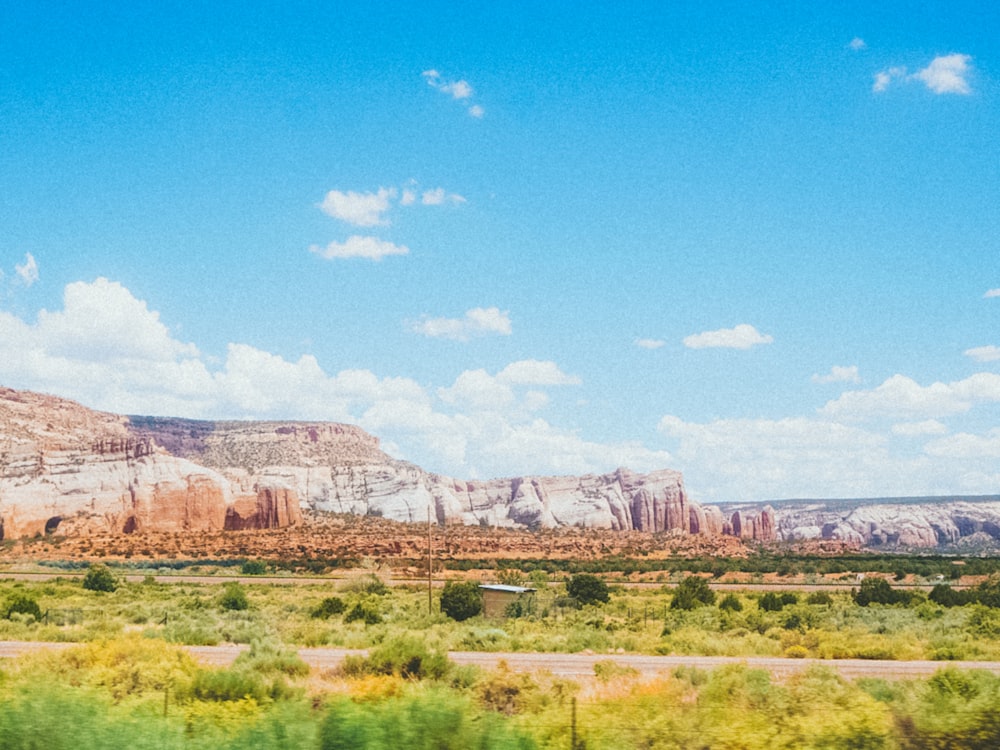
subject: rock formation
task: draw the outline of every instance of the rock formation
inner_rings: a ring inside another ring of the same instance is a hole
[[[468,482],[432,473],[382,453],[377,439],[355,426],[320,422],[212,421],[117,415],[93,411],[68,400],[0,388],[0,538],[96,530],[116,532],[264,529],[300,524],[305,510],[380,516],[394,520],[425,522],[429,511],[437,523],[540,529],[567,526],[613,530],[733,535],[766,541],[772,538],[775,523],[762,515],[727,524],[718,508],[701,506],[687,498],[680,472],[664,470],[641,475],[622,468],[610,474],[575,477],[522,477]]]
[[[775,538],[786,541],[821,539],[837,540],[873,548],[927,548],[962,545],[974,546],[978,543],[993,545],[1000,540],[1000,497],[985,498],[889,499],[877,501],[835,501],[789,502],[780,504],[775,512]]]

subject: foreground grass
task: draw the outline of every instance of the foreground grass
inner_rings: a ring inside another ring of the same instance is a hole
[[[734,665],[707,672],[684,669],[648,682],[609,662],[600,664],[585,686],[547,676],[458,668],[414,637],[386,641],[366,659],[353,662],[337,673],[311,673],[287,649],[257,641],[248,654],[228,669],[200,668],[180,647],[136,634],[61,650],[35,654],[0,664],[0,735],[4,749],[90,750],[238,748],[315,750],[516,748],[520,750],[570,748],[575,725],[577,744],[592,750],[719,748],[734,750],[836,748],[994,748],[1000,746],[1000,723],[994,709],[1000,699],[1000,676],[945,668],[927,680],[896,682],[877,680],[849,682],[822,668],[812,668],[779,683],[765,672]]]
[[[610,603],[574,608],[560,585],[541,591],[528,615],[490,620],[478,617],[459,623],[428,607],[426,591],[420,587],[388,587],[374,574],[364,574],[348,581],[296,584],[260,583],[228,588],[207,583],[121,583],[114,592],[86,591],[78,579],[23,583],[0,580],[0,639],[87,642],[136,633],[175,644],[204,645],[266,641],[299,646],[369,647],[409,633],[436,649],[448,650],[629,653],[879,659],[1000,660],[1000,609],[975,604],[945,608],[918,594],[905,604],[858,606],[847,591],[817,595],[793,594],[776,608],[760,592],[735,593],[716,603],[687,610],[671,608],[676,593],[665,589],[613,589]],[[37,612],[7,610],[25,600],[37,604]]]

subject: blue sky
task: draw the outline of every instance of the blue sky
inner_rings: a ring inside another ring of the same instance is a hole
[[[984,2],[872,3],[311,3],[7,3],[0,15],[0,384],[58,394],[108,411],[208,418],[330,419],[357,423],[380,437],[388,453],[461,478],[673,468],[683,471],[690,494],[701,501],[920,494],[996,494],[1000,484],[1000,8]]]

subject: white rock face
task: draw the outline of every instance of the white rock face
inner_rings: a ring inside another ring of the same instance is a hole
[[[975,534],[986,535],[993,539],[1000,539],[1000,502],[988,501],[983,502],[953,501],[934,503],[890,503],[870,504],[839,510],[822,503],[805,504],[794,507],[780,507],[776,510],[777,536],[779,540],[833,539],[871,547],[910,547],[927,548],[956,543]]]
[[[321,422],[216,422],[150,417],[128,417],[91,411],[69,400],[0,388],[0,536],[14,537],[60,530],[131,532],[269,528],[302,522],[302,509],[374,515],[407,522],[426,522],[429,513],[440,524],[481,524],[499,527],[546,528],[569,526],[611,530],[721,534],[727,526],[718,508],[704,508],[688,500],[680,473],[668,469],[641,475],[622,468],[610,474],[575,477],[525,477],[468,482],[426,472],[380,451],[378,440],[355,426]],[[763,514],[742,524],[739,535],[766,540],[774,529]]]

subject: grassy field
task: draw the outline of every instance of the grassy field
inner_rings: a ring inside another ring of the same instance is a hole
[[[434,590],[431,608],[423,585],[391,585],[385,570],[359,570],[342,579],[236,583],[124,581],[120,571],[110,569],[110,591],[90,590],[79,577],[39,581],[0,580],[0,640],[77,641],[76,648],[30,655],[0,664],[0,733],[4,748],[210,748],[570,748],[576,731],[577,748],[993,748],[1000,746],[999,677],[948,669],[949,659],[1000,660],[1000,610],[988,596],[995,582],[971,589],[965,604],[891,586],[891,578],[872,578],[856,591],[710,591],[703,577],[687,577],[676,587],[606,585],[607,602],[579,603],[562,580],[550,581],[544,572],[504,571],[501,577],[540,589],[510,617],[455,620],[440,611],[441,590]],[[447,661],[448,650],[627,653],[942,660],[942,670],[931,679],[913,681],[845,680],[828,670],[813,667],[783,681],[739,664],[704,673],[685,668],[649,681],[609,660],[598,663],[593,678],[578,683],[548,675],[459,667]],[[368,648],[369,657],[353,657],[335,671],[310,670],[293,652],[299,645]],[[250,644],[250,648],[227,669],[206,668],[194,662],[181,645]]]

